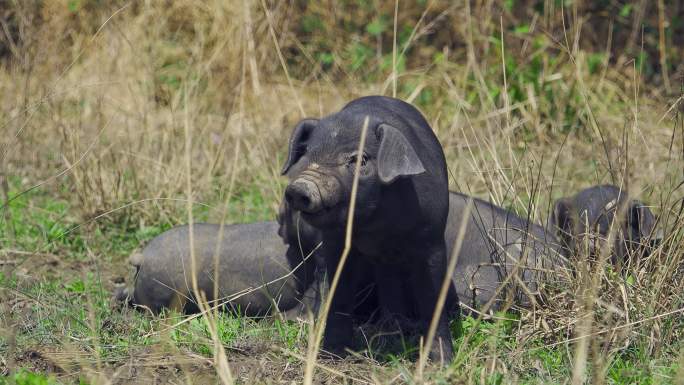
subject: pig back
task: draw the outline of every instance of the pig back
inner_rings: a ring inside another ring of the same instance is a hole
[[[194,252],[197,275],[198,288],[206,294],[208,301],[229,300],[227,305],[248,315],[264,315],[274,308],[277,302],[279,310],[287,310],[297,304],[297,286],[286,257],[287,248],[277,233],[278,225],[274,222],[260,222],[251,224],[225,225],[222,232],[220,225],[199,223],[193,225]],[[134,302],[149,307],[156,312],[166,306],[190,312],[196,311],[192,286],[192,265],[188,225],[172,228],[151,240],[141,253],[134,291]],[[217,261],[218,271],[214,268]],[[218,298],[214,295],[217,288]]]
[[[479,310],[493,298],[491,310],[498,310],[511,299],[514,306],[526,307],[530,305],[532,296],[536,297],[542,284],[556,278],[555,273],[561,273],[564,261],[560,254],[560,247],[556,238],[542,227],[526,220],[509,211],[474,197],[464,236],[462,246],[457,256],[457,266],[452,278],[461,302]],[[463,194],[450,192],[449,212],[445,237],[448,253],[451,256],[470,197]],[[498,290],[504,281],[508,283]],[[514,278],[511,274],[516,274],[520,279]]]

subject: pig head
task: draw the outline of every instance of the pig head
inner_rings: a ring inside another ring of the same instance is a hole
[[[611,259],[614,264],[623,264],[630,255],[638,256],[647,251],[656,222],[654,215],[649,208],[639,201],[630,199],[626,191],[612,185],[598,185],[584,189],[573,196],[559,199],[555,202],[552,217],[552,221],[566,254],[596,256],[605,248],[611,248]],[[606,245],[611,233],[613,241],[612,245]]]

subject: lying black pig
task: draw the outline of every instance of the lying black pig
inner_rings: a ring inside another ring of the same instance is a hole
[[[654,235],[653,232],[656,220],[650,209],[638,200],[632,200],[626,191],[612,185],[599,185],[587,188],[570,197],[560,199],[555,202],[553,214],[551,220],[558,233],[566,254],[596,256],[605,247],[611,247],[611,259],[614,264],[623,264],[630,255],[640,255],[647,251]],[[614,241],[612,245],[607,245],[608,237],[612,230]]]
[[[463,218],[467,210],[467,206],[471,205],[463,236],[461,248],[455,256],[457,261],[452,280],[461,303],[478,311],[499,311],[510,305],[514,309],[528,308],[538,300],[543,285],[567,282],[570,272],[559,242],[553,233],[548,231],[543,227],[517,215],[510,211],[480,199],[471,197],[457,192],[449,192],[449,209],[445,237],[448,257],[452,255],[452,250],[456,243]],[[372,310],[373,304],[377,306],[374,290],[370,295],[358,298],[356,304],[361,312]],[[350,277],[362,288],[368,287],[368,274],[362,270],[356,270]],[[375,319],[367,314],[361,320]]]
[[[485,304],[491,303],[489,310],[500,310],[507,302],[517,307],[528,307],[535,299],[542,284],[555,280],[562,280],[565,275],[565,260],[561,252],[559,243],[553,234],[510,211],[476,198],[469,203],[471,197],[459,193],[451,192],[449,196],[449,213],[445,235],[449,255],[457,239],[463,215],[470,203],[470,217],[467,221],[461,248],[457,256],[457,263],[453,278],[460,301],[471,307],[481,310]]]
[[[303,220],[321,232],[323,243],[319,251],[325,263],[329,281],[334,276],[343,248],[352,184],[356,162],[361,162],[352,238],[352,249],[333,298],[324,333],[323,346],[329,353],[340,354],[349,346],[353,332],[354,304],[358,289],[354,271],[372,271],[381,310],[389,316],[415,318],[422,337],[426,334],[446,271],[446,250],[444,235],[448,206],[448,194],[446,164],[441,145],[420,112],[410,105],[399,100],[380,96],[370,96],[354,100],[338,112],[320,119],[305,119],[296,126],[290,139],[288,157],[282,172],[290,180],[285,192],[285,199],[292,209],[299,211]],[[455,292],[439,318],[435,341],[429,353],[430,359],[450,361],[454,352],[445,310],[456,305]],[[365,147],[361,153],[357,153],[365,118],[369,120]]]
[[[279,226],[276,222],[259,222],[250,224],[226,225],[221,232],[220,225],[199,223],[193,224],[194,246],[198,288],[205,293],[208,302],[225,301],[228,308],[252,316],[262,316],[276,310],[285,311],[293,308],[301,302],[303,294],[312,283],[315,263],[303,262],[315,249],[318,242],[316,233],[309,230],[305,223],[298,225],[302,242],[288,248],[277,234]],[[138,253],[134,253],[128,261],[137,269],[131,291],[123,289],[114,294],[120,300],[128,300],[131,304],[143,306],[157,314],[163,307],[189,313],[198,311],[192,287],[191,256],[188,225],[173,228],[155,237]],[[218,271],[214,268],[218,261]]]

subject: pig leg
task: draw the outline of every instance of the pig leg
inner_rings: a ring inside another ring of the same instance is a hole
[[[383,316],[387,317],[391,320],[398,316],[409,316],[410,309],[407,305],[406,299],[404,295],[404,287],[400,269],[396,266],[384,264],[379,264],[374,266],[374,274],[377,290],[379,302]]]
[[[446,248],[443,240],[430,246],[422,253],[413,255],[411,260],[416,261],[413,265],[409,279],[410,291],[419,313],[422,336],[427,339],[427,334],[433,315],[446,270]],[[453,357],[453,348],[447,315],[447,310],[454,305],[446,302],[442,312],[438,315],[439,319],[432,347],[429,353],[430,359],[434,361],[442,361],[449,363]]]
[[[323,340],[323,349],[330,353],[337,355],[344,355],[346,347],[350,347],[350,343],[353,337],[353,314],[355,302],[355,292],[357,285],[354,277],[359,275],[355,273],[355,255],[350,254],[344,267],[336,288],[326,322]],[[331,284],[339,263],[340,257],[340,253],[335,254],[325,254],[327,276],[329,284]]]
[[[320,310],[322,304],[324,300],[324,296],[328,295],[329,284],[329,280],[327,274],[327,268],[325,259],[321,256],[317,255],[316,254],[315,259],[316,266],[314,272],[314,280],[311,286],[312,286],[315,293],[313,308],[313,313],[318,314]]]

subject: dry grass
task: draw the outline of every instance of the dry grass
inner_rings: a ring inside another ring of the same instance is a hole
[[[684,250],[682,229],[682,176],[684,137],[676,73],[669,74],[669,94],[626,53],[595,63],[583,40],[582,9],[549,7],[539,19],[499,11],[499,5],[431,2],[423,6],[389,3],[374,7],[308,2],[306,7],[285,2],[190,1],[102,3],[84,0],[76,3],[76,12],[62,2],[8,2],[3,21],[15,39],[0,61],[0,140],[3,201],[26,202],[19,210],[3,210],[0,261],[9,280],[2,281],[1,368],[8,371],[21,365],[72,379],[82,375],[93,383],[121,383],[151,379],[193,383],[221,381],[289,383],[302,381],[306,361],[307,323],[287,326],[298,336],[290,346],[274,332],[250,334],[250,330],[277,330],[272,321],[240,321],[239,336],[229,344],[221,341],[221,316],[206,317],[210,333],[198,336],[214,349],[201,354],[179,342],[173,319],[145,319],[135,314],[111,312],[109,325],[98,315],[108,308],[93,292],[76,298],[85,312],[85,337],[64,326],[64,336],[36,339],[37,325],[46,320],[51,310],[66,306],[55,289],[45,298],[30,294],[54,276],[58,282],[98,275],[100,291],[111,287],[109,279],[122,275],[128,245],[117,248],[105,239],[115,228],[127,235],[154,225],[160,229],[192,219],[237,222],[274,217],[285,182],[279,175],[287,135],[299,118],[331,113],[353,97],[376,93],[397,95],[420,106],[443,144],[451,176],[451,188],[490,200],[544,224],[552,200],[598,182],[620,183],[653,207],[666,239],[653,255],[635,262],[623,276],[601,265],[590,268],[580,258],[573,281],[567,287],[550,289],[543,305],[511,321],[469,328],[455,363],[443,370],[428,368],[421,382],[505,383],[535,380],[539,382],[612,383],[609,370],[626,361],[636,367],[683,364]],[[412,383],[414,369],[410,360],[378,361],[364,356],[337,362],[318,362],[315,382]],[[57,237],[36,235],[34,242],[22,242],[16,223],[33,214],[50,216],[50,199],[68,204],[68,212],[53,220],[68,230]],[[107,352],[110,335],[142,335],[116,356]],[[377,19],[388,25],[381,34],[353,30],[355,23]],[[551,370],[540,352],[549,352],[563,362]],[[357,43],[373,48],[360,65]],[[306,33],[307,22],[326,26]],[[510,31],[523,20],[528,32]],[[78,236],[78,247],[59,239]],[[318,55],[323,46],[333,61]],[[31,346],[17,345],[16,341],[33,341]],[[305,15],[319,15],[315,23]]]

